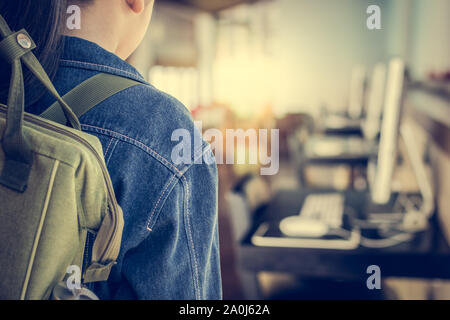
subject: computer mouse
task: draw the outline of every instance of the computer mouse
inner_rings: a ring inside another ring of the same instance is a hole
[[[281,220],[279,227],[281,232],[286,236],[295,237],[306,237],[319,238],[324,236],[328,233],[329,229],[328,225],[318,220],[316,220],[299,216],[290,216]]]

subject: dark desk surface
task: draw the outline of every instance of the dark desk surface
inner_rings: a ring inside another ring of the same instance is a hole
[[[331,116],[325,117],[322,130],[324,134],[343,135],[356,135],[363,136],[362,127],[362,119],[353,119],[346,115],[329,115]]]
[[[321,165],[325,166],[346,164],[347,165],[359,165],[366,166],[371,158],[374,157],[373,154],[368,154],[370,153],[364,154],[360,153],[358,154],[344,153],[338,156],[318,156],[305,154],[304,161],[304,165]]]
[[[348,125],[350,126],[343,126],[339,128],[333,127],[327,127],[323,129],[323,133],[325,134],[332,135],[341,135],[345,136],[350,135],[356,135],[363,136],[362,130],[360,126],[352,126]]]
[[[340,250],[270,247],[260,247],[252,245],[250,241],[251,237],[261,223],[271,221],[275,223],[283,217],[298,214],[306,194],[299,191],[282,191],[268,205],[257,212],[253,226],[241,243],[239,250],[239,258],[241,267],[250,272],[268,271],[293,273],[305,277],[333,278],[346,280],[367,279],[367,267],[371,265],[379,265],[382,277],[392,276],[401,277],[433,278],[450,279],[450,249],[443,237],[437,222],[433,219],[428,230],[417,235],[415,240],[392,247],[381,249],[373,249],[361,247],[354,250]],[[346,199],[361,215],[365,205],[366,193],[353,191],[347,193]]]
[[[378,150],[378,142],[366,141],[363,138],[352,135],[348,136],[324,135],[316,135],[318,136],[313,136],[307,141],[305,145],[301,145],[297,146],[303,151],[302,159],[305,165],[309,164],[320,165],[344,164],[351,165],[367,165],[369,160],[376,157]],[[322,154],[315,154],[314,149],[315,145],[321,143],[341,145],[342,151],[339,155],[328,154],[330,155]],[[358,143],[355,147],[354,143]]]

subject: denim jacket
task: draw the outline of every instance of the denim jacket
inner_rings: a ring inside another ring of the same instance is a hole
[[[188,111],[180,102],[147,83],[136,69],[112,53],[91,42],[76,37],[64,37],[64,52],[53,84],[62,96],[83,81],[100,72],[123,76],[143,83],[110,97],[80,118],[82,130],[98,137],[102,144],[106,163],[112,180],[118,201],[123,210],[125,223],[121,248],[117,264],[113,269],[107,282],[98,283],[93,286],[94,292],[102,299],[222,299],[219,255],[217,200],[217,168],[215,162],[198,161],[205,157],[213,158],[210,147],[205,141],[192,145],[191,160],[180,163],[172,160],[172,152],[178,142],[172,139],[173,130],[184,129],[193,137],[200,134],[196,128]],[[48,94],[36,103],[25,108],[27,112],[39,114],[54,102]],[[93,240],[88,238],[88,250]]]

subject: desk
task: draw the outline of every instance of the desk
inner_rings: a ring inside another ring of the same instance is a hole
[[[331,115],[326,117],[324,121],[324,127],[322,128],[324,135],[343,135],[345,136],[350,135],[354,135],[363,136],[362,127],[362,123],[361,119],[353,119],[348,117],[344,115]]]
[[[239,244],[238,257],[240,267],[248,273],[255,274],[264,271],[290,273],[306,279],[340,279],[364,284],[368,276],[366,272],[368,265],[379,265],[382,277],[400,277],[434,279],[450,279],[450,208],[450,198],[448,197],[450,188],[450,98],[432,94],[423,90],[418,90],[418,95],[412,90],[407,99],[405,115],[425,130],[429,137],[428,143],[430,163],[436,179],[435,189],[438,211],[433,217],[427,230],[417,235],[413,241],[385,249],[372,249],[360,247],[350,251],[297,248],[260,247],[252,245],[250,239],[262,222],[271,221],[275,223],[287,215],[297,215],[307,193],[299,191],[280,191],[267,206],[259,210],[248,233]],[[355,202],[362,216],[363,212],[365,194],[352,189],[347,193],[350,202]]]
[[[239,259],[241,266],[245,271],[254,273],[265,271],[290,273],[303,277],[337,279],[356,281],[366,280],[368,276],[366,272],[367,267],[371,265],[379,265],[382,277],[406,277],[450,279],[450,248],[444,240],[442,233],[437,223],[433,220],[428,230],[420,234],[411,242],[384,249],[376,249],[360,248],[353,250],[333,250],[293,248],[259,247],[251,244],[250,238],[262,221],[277,221],[286,216],[297,214],[307,194],[300,191],[283,191],[278,193],[268,205],[257,213],[254,223],[248,234],[240,243],[239,254]],[[352,191],[348,193],[348,201],[361,212],[364,205],[364,193]]]
[[[374,151],[365,153],[358,153],[344,152],[337,156],[317,156],[311,153],[305,152],[304,159],[304,166],[309,165],[322,165],[326,166],[338,164],[344,164],[352,166],[356,166],[358,165],[363,166],[367,166],[370,159],[376,157],[377,152],[375,149]]]
[[[338,136],[312,136],[303,146],[299,145],[296,147],[300,150],[297,159],[297,163],[300,180],[305,185],[307,185],[305,171],[310,166],[323,166],[328,167],[336,165],[345,165],[350,167],[350,185],[353,187],[358,168],[365,170],[370,159],[376,158],[378,146],[376,142],[370,141],[366,141],[361,138],[355,138],[350,136],[346,137]],[[318,153],[315,149],[315,147],[325,144],[326,148],[331,148],[331,152]],[[337,148],[336,152],[332,151],[333,146]],[[356,147],[353,143],[357,143]]]
[[[363,136],[363,134],[360,126],[347,126],[339,128],[334,128],[328,127],[330,128],[325,128],[323,132],[326,135],[340,135],[344,136],[353,135]]]

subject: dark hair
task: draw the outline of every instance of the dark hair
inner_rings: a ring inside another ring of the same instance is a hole
[[[62,30],[67,2],[66,0],[0,0],[0,13],[7,22],[12,30],[15,31],[25,28],[36,43],[37,48],[33,51],[51,78],[55,76],[63,49],[62,36]],[[10,66],[0,59],[0,103],[5,104],[7,99],[10,77]],[[24,66],[24,79],[26,88],[32,90],[26,90],[26,93],[41,86]],[[36,102],[45,92],[42,88],[42,95],[33,97],[33,101],[26,101],[28,105]]]

